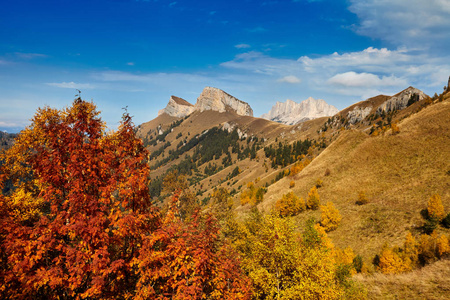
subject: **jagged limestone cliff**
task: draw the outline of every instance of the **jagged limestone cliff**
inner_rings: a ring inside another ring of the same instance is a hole
[[[166,107],[158,112],[158,115],[165,113],[171,116],[178,117],[184,117],[192,113],[195,109],[193,105],[185,100],[181,98],[175,96],[171,96],[169,100],[169,102]]]
[[[220,112],[224,112],[228,109],[234,110],[238,115],[247,116],[253,116],[253,111],[249,104],[238,99],[217,88],[211,87],[206,87],[198,98],[195,105],[195,109],[201,112],[207,110],[211,110]]]
[[[382,104],[377,108],[377,113],[388,112],[396,110],[400,110],[405,108],[408,106],[408,102],[412,99],[414,101],[418,101],[422,100],[428,96],[420,90],[410,86],[406,89],[399,93],[393,96]],[[416,97],[416,100],[411,98]]]
[[[274,121],[288,125],[293,125],[305,121],[317,118],[328,116],[333,116],[340,111],[335,107],[326,103],[323,99],[315,99],[310,97],[300,103],[297,103],[289,99],[282,103],[277,101],[277,102],[267,114],[264,114],[260,117],[262,118]]]

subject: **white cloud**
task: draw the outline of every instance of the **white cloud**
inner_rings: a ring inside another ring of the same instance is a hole
[[[244,44],[240,44],[233,46],[238,49],[244,49],[252,47],[248,44],[242,43]]]
[[[407,1],[401,0],[350,0],[351,4],[348,9],[359,17],[360,23],[353,26],[355,31],[359,34],[373,38],[387,41],[395,46],[420,47],[430,48],[432,50],[437,47],[448,51],[448,46],[450,46],[450,1],[446,0],[411,0]]]
[[[298,72],[298,67],[300,64],[295,61],[288,59],[284,59],[274,58],[259,52],[253,51],[243,53],[236,55],[232,61],[225,62],[221,64],[221,66],[232,69],[237,69],[246,70],[258,74],[273,75],[278,77],[283,76],[287,73],[293,74],[294,76],[296,69]]]
[[[417,59],[419,55],[410,55],[406,49],[389,50],[386,48],[377,49],[377,48],[370,47],[362,51],[339,54],[336,52],[332,54],[313,59],[307,56],[301,57],[297,60],[304,65],[306,71],[317,71],[317,69],[332,69],[336,71],[342,68],[351,68],[373,72],[384,72],[386,67],[393,67],[399,65],[407,65]]]
[[[127,62],[127,65],[129,66],[133,66],[136,64],[133,62]]]
[[[283,82],[292,84],[296,84],[301,82],[301,78],[300,80],[298,77],[291,75],[287,76],[286,76],[277,80],[279,82]]]
[[[361,51],[337,53],[315,57],[303,56],[296,60],[274,58],[262,53],[253,51],[236,55],[232,61],[224,62],[221,66],[238,71],[240,75],[252,77],[255,82],[267,79],[272,82],[281,81],[287,82],[286,74],[302,79],[302,85],[290,85],[291,89],[296,88],[302,97],[312,96],[317,98],[321,97],[326,99],[328,94],[335,99],[341,97],[337,95],[356,97],[360,100],[380,94],[392,95],[411,85],[423,90],[427,93],[435,94],[436,88],[446,83],[450,70],[450,57],[436,57],[416,49],[411,50],[406,48],[390,49],[369,47]]]
[[[61,88],[80,89],[93,89],[94,87],[94,86],[88,83],[76,83],[72,81],[72,82],[51,83],[46,83],[47,85],[56,87]]]
[[[178,81],[193,82],[203,81],[210,77],[197,74],[179,73],[153,73],[135,74],[130,72],[114,71],[106,71],[92,74],[92,76],[95,80],[99,80],[105,82],[126,82],[145,83],[157,85],[160,84],[164,84],[173,85],[173,83]]]
[[[394,76],[384,76],[380,77],[374,74],[368,73],[356,73],[352,71],[348,72],[342,73],[335,75],[328,80],[328,83],[348,87],[365,87],[372,88],[378,86],[404,86],[408,83],[403,79],[398,78]]]

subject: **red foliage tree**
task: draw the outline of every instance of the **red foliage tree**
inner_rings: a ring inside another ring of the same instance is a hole
[[[73,106],[61,111],[48,108],[40,109],[33,119],[32,125],[23,131],[13,148],[2,156],[3,161],[1,183],[14,177],[20,168],[34,184],[33,188],[46,203],[38,219],[31,223],[17,222],[12,213],[8,195],[0,195],[2,254],[1,285],[0,296],[16,298],[122,298],[134,294],[138,270],[132,265],[145,236],[157,226],[156,213],[150,202],[148,190],[148,166],[146,162],[148,154],[141,141],[135,138],[130,116],[125,113],[118,131],[110,134],[104,132],[105,127],[94,105],[79,98],[73,102]],[[12,180],[13,185],[21,184],[20,180]],[[14,186],[9,193],[14,194]]]
[[[219,240],[219,231],[216,220],[210,215],[202,216],[197,211],[185,222],[179,216],[177,209],[178,193],[172,197],[170,208],[163,221],[162,225],[144,244],[141,250],[141,257],[137,260],[141,273],[140,279],[137,288],[137,299],[249,299],[251,294],[251,283],[240,268],[239,261],[235,258],[237,254],[232,251],[231,247]]]
[[[94,105],[77,98],[71,107],[61,111],[48,108],[39,110],[30,126],[22,132],[14,146],[0,157],[0,186],[9,185],[0,195],[0,299],[123,299],[127,298],[148,299],[248,299],[250,294],[250,281],[243,273],[230,247],[220,239],[215,219],[211,216],[202,216],[197,212],[185,221],[179,217],[176,195],[166,216],[162,219],[159,211],[151,205],[148,188],[148,154],[140,140],[136,139],[131,118],[125,113],[118,131],[108,134],[104,132],[105,127]]]

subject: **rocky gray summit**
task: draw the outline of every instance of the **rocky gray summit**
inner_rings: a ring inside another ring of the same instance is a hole
[[[379,114],[383,112],[388,112],[396,110],[400,110],[405,108],[408,106],[408,102],[413,98],[411,97],[416,97],[415,101],[421,101],[428,96],[420,90],[411,86],[399,93],[393,96],[387,100],[377,108],[377,113]]]
[[[184,117],[196,111],[202,112],[208,110],[217,111],[221,113],[230,110],[242,116],[253,116],[253,111],[249,104],[236,98],[217,88],[211,87],[206,87],[199,96],[195,105],[194,105],[183,99],[175,96],[171,96],[166,107],[158,112],[158,116],[164,113],[174,117]]]
[[[195,109],[193,105],[185,100],[181,98],[175,96],[171,96],[169,100],[169,102],[166,107],[158,112],[158,115],[165,113],[171,116],[178,117],[184,117],[192,113]]]
[[[205,87],[200,96],[199,96],[195,105],[195,109],[201,112],[207,110],[211,110],[220,112],[224,112],[228,109],[235,111],[238,115],[245,116],[253,116],[253,111],[249,104],[236,98],[221,90],[217,88],[211,87]]]
[[[315,99],[309,96],[309,98],[299,103],[297,103],[289,99],[287,99],[284,103],[276,101],[276,103],[268,113],[262,115],[261,118],[274,121],[288,125],[293,125],[305,121],[317,118],[328,116],[333,116],[340,111],[335,107],[326,103],[323,99]]]

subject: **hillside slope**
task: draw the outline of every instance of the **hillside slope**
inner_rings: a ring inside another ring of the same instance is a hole
[[[428,200],[432,194],[440,194],[447,212],[450,208],[450,104],[448,99],[443,102],[432,105],[404,119],[398,124],[400,132],[394,135],[390,129],[383,135],[374,137],[357,130],[346,130],[299,174],[285,178],[269,187],[264,201],[259,207],[268,212],[276,200],[289,191],[289,181],[295,180],[294,193],[305,198],[309,190],[319,178],[323,180],[323,186],[319,190],[322,204],[331,200],[343,215],[342,223],[336,231],[329,233],[332,240],[340,247],[350,246],[367,259],[373,257],[385,242],[392,244],[401,244],[408,230],[418,232],[424,221],[420,211],[425,208]],[[311,216],[320,219],[320,213],[316,211],[299,214],[296,219],[303,225],[305,220]],[[355,204],[360,191],[364,191],[369,201],[366,205],[359,206]],[[323,175],[329,169],[330,176]]]

